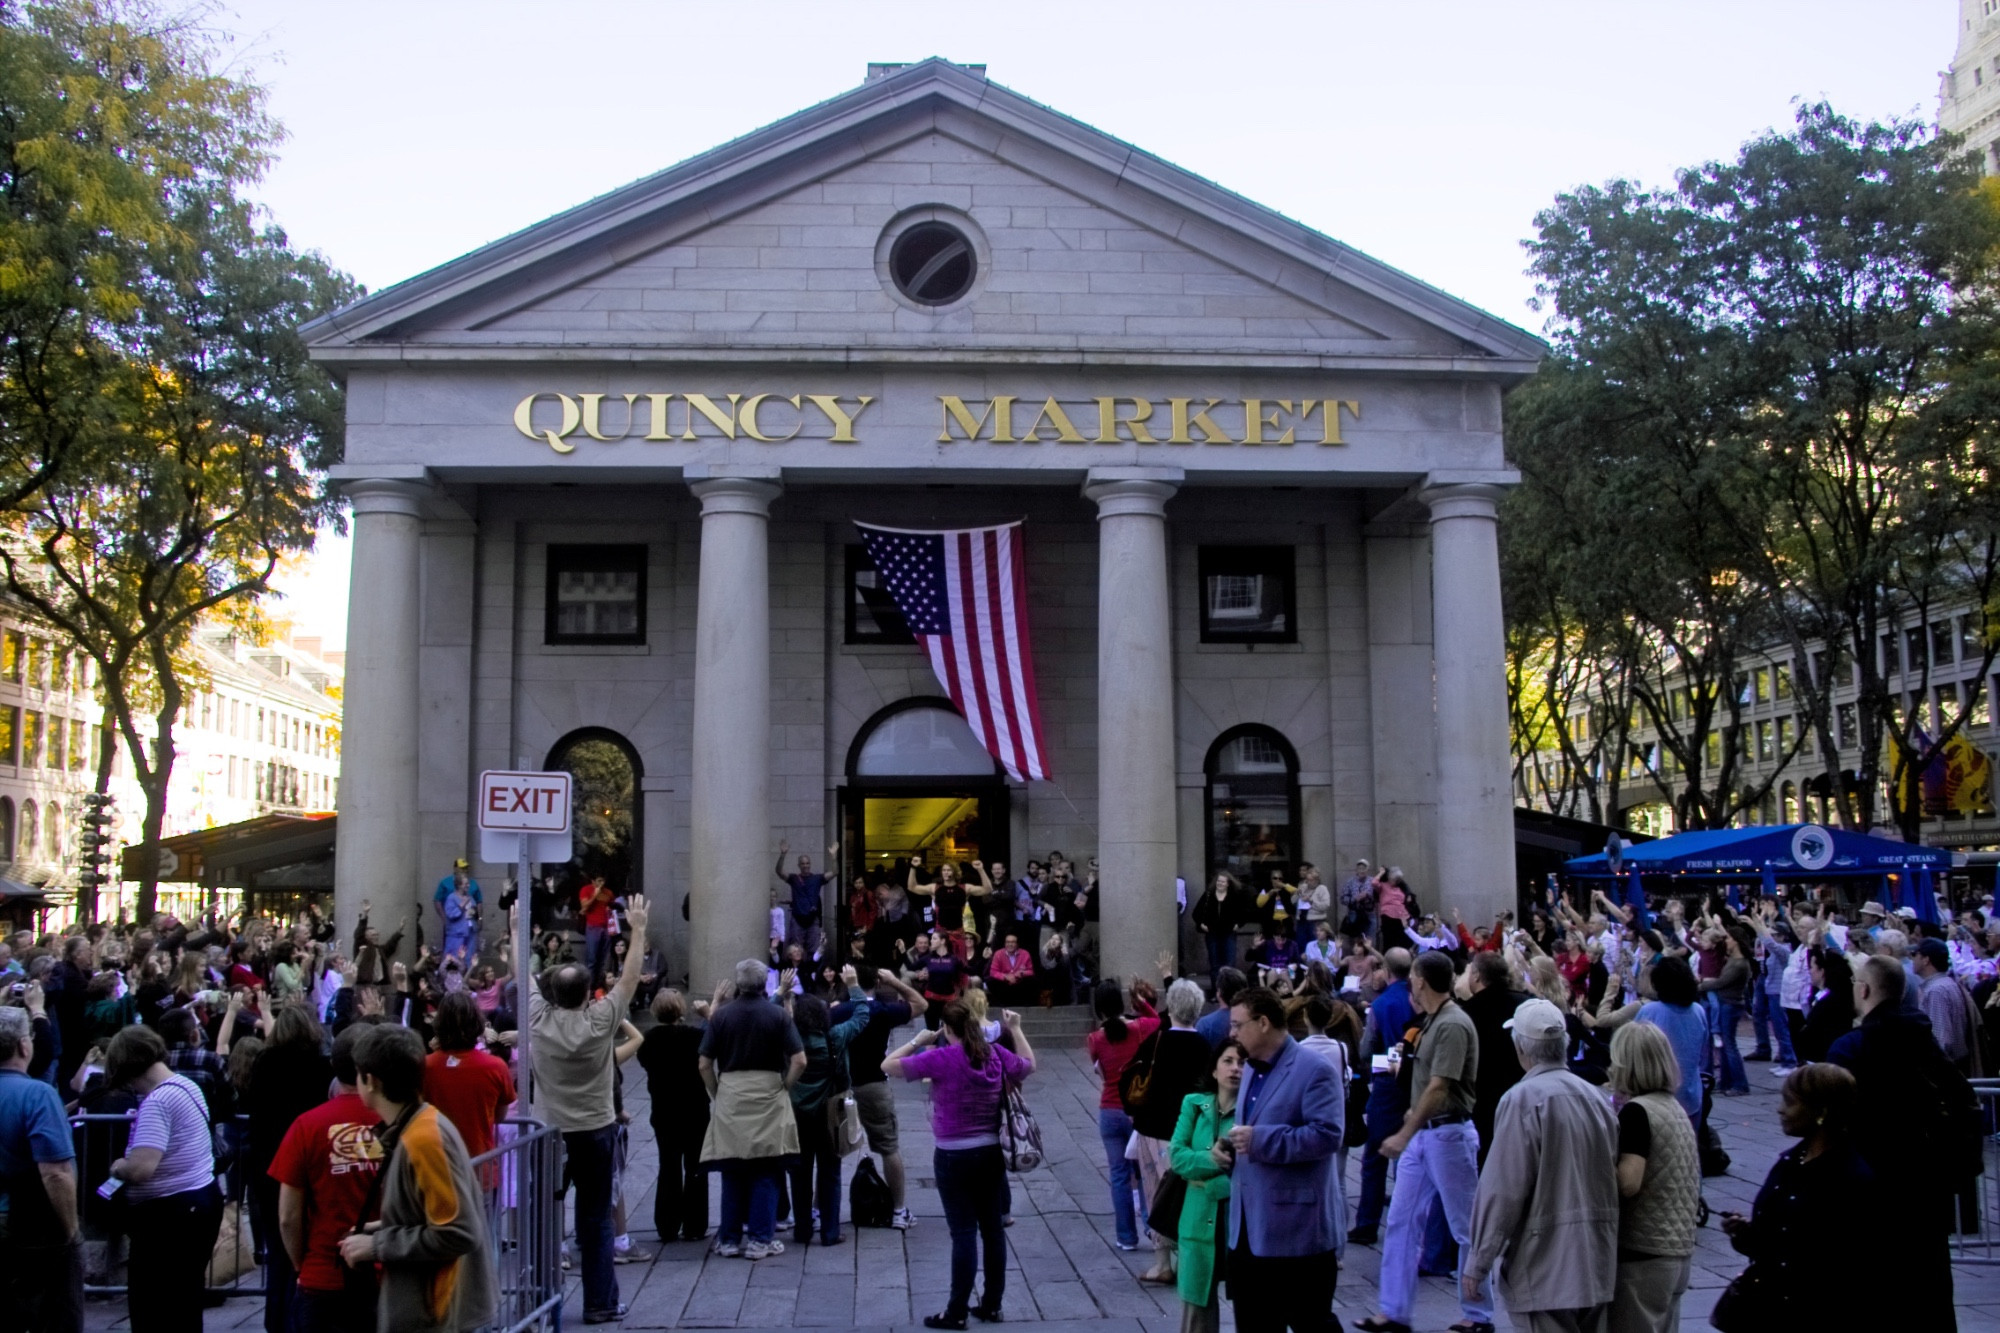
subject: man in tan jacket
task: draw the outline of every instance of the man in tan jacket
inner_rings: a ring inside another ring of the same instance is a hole
[[[1615,1288],[1620,1203],[1616,1179],[1617,1121],[1598,1090],[1564,1069],[1568,1035],[1563,1013],[1547,1000],[1531,999],[1520,1005],[1506,1025],[1526,1074],[1499,1102],[1491,1152],[1481,1173],[1474,1205],[1470,1246],[1461,1259],[1461,1281],[1468,1292],[1499,1264],[1499,1290],[1517,1327],[1536,1333],[1604,1333]]]

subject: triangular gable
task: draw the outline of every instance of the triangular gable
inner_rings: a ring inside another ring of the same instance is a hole
[[[632,347],[879,345],[965,334],[980,348],[1179,348],[1217,352],[1497,361],[1523,372],[1546,350],[1533,336],[1215,185],[938,59],[879,80],[509,237],[306,326],[317,356],[338,363],[373,342],[463,347],[540,345]],[[973,211],[992,239],[995,265],[983,292],[963,309],[934,319],[899,317],[874,277],[871,249],[887,215],[911,202],[943,202],[981,190],[1011,207]],[[758,274],[760,249],[824,267],[817,296],[795,274]],[[828,201],[853,200],[851,225],[823,225],[829,210]],[[1064,291],[1063,268],[1094,276],[1082,291]],[[1062,257],[1063,246],[1106,245],[1105,252]],[[911,188],[881,194],[903,171]]]

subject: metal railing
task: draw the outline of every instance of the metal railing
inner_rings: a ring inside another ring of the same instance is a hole
[[[558,1130],[537,1120],[510,1119],[500,1122],[498,1146],[472,1160],[482,1192],[497,1296],[493,1319],[479,1333],[520,1333],[557,1327],[564,1292],[562,1267],[563,1209],[557,1186],[561,1179],[563,1143]],[[122,1208],[97,1196],[113,1162],[125,1153],[135,1112],[112,1114],[81,1114],[70,1117],[77,1165],[82,1238],[85,1244],[86,1294],[103,1298],[128,1294],[122,1279]],[[241,1156],[247,1137],[247,1117],[237,1116],[223,1126],[236,1144],[236,1159],[219,1178],[226,1199],[222,1226],[207,1273],[208,1291],[225,1296],[262,1297],[266,1294],[265,1247],[280,1244],[274,1225],[267,1236],[248,1199],[248,1171]]]
[[[1974,1079],[1971,1084],[1980,1101],[1984,1131],[1982,1135],[1983,1172],[1968,1184],[1953,1208],[1952,1262],[1979,1265],[2000,1265],[2000,1079]]]
[[[535,1120],[511,1119],[499,1123],[500,1144],[472,1161],[484,1195],[489,1244],[495,1266],[496,1308],[485,1333],[512,1333],[557,1328],[564,1294],[562,1265],[563,1211],[557,1188],[561,1179],[563,1142],[556,1128]]]
[[[125,1153],[135,1112],[108,1114],[78,1114],[70,1117],[77,1169],[87,1296],[117,1296],[128,1292],[122,1280],[125,1208],[119,1202],[103,1200],[96,1191],[107,1180],[111,1164]],[[239,1115],[221,1126],[235,1148],[237,1160],[218,1178],[225,1200],[222,1222],[205,1277],[209,1292],[225,1296],[261,1296],[265,1295],[264,1245],[280,1243],[275,1233],[265,1237],[248,1197],[248,1174],[241,1161],[242,1146],[247,1139],[247,1118]]]

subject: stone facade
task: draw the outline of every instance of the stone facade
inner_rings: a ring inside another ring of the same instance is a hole
[[[1206,878],[1210,749],[1232,727],[1268,726],[1294,757],[1298,852],[1334,873],[1357,856],[1401,865],[1424,894],[1480,914],[1513,896],[1492,499],[1510,479],[1500,445],[1500,398],[1543,351],[1532,337],[1209,184],[940,61],[906,69],[337,313],[307,331],[349,386],[347,478],[357,512],[339,856],[343,916],[365,896],[420,895],[475,839],[470,796],[480,769],[540,765],[564,739],[590,728],[621,737],[639,764],[637,872],[671,961],[705,988],[733,958],[759,950],[776,843],[817,850],[841,830],[851,751],[885,707],[943,693],[918,647],[847,642],[847,562],[856,520],[907,529],[973,527],[1022,519],[1034,660],[1051,780],[1014,785],[1006,843],[1013,864],[1055,848],[1103,858],[1106,970],[1137,973],[1174,940],[1173,878]],[[548,642],[550,546],[644,546],[644,641],[583,646]],[[1276,545],[1292,552],[1295,642],[1203,642],[1201,551]],[[932,219],[963,239],[977,275],[956,299],[929,307],[897,286],[898,237]],[[1434,526],[1452,563],[1433,569]]]
[[[1987,174],[2000,173],[2000,0],[1958,0],[1957,46],[1952,61],[1941,76],[1938,121],[1940,128],[1963,137],[1965,150],[1976,155]]]

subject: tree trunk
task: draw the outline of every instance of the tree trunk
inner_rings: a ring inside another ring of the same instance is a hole
[[[179,712],[178,691],[169,687],[162,692],[166,699],[156,716],[157,731],[152,762],[141,781],[146,801],[142,830],[142,845],[149,851],[142,861],[137,913],[138,924],[148,925],[156,911],[159,876],[160,843],[174,762],[173,721]]]

